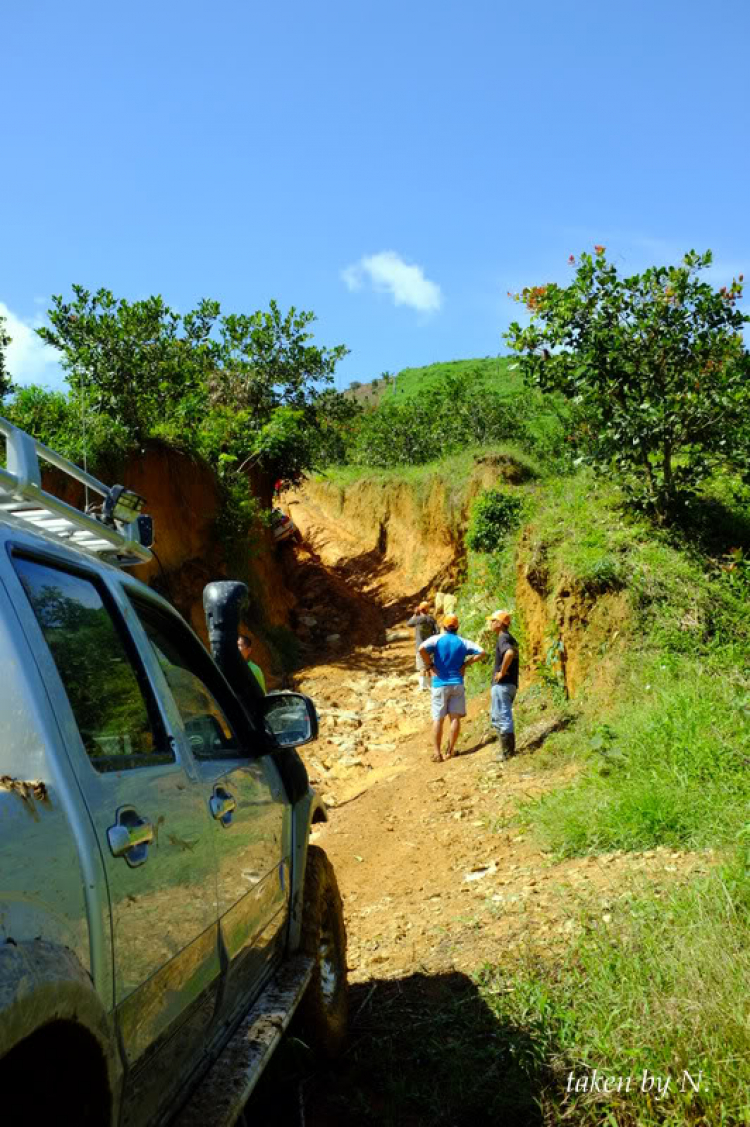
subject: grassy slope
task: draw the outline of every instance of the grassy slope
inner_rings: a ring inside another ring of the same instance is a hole
[[[493,357],[489,358],[450,361],[417,368],[406,368],[398,372],[394,381],[386,382],[380,378],[374,383],[363,383],[359,388],[347,391],[347,395],[359,401],[363,406],[372,407],[386,399],[410,398],[429,388],[439,384],[447,376],[462,377],[476,372],[491,385],[503,392],[513,394],[521,389],[521,381],[517,368],[517,361],[510,357]]]
[[[624,639],[597,639],[598,650],[590,655],[592,677],[576,700],[577,724],[550,740],[534,767],[569,756],[582,762],[575,784],[524,807],[517,816],[557,854],[655,848],[715,847],[721,863],[681,892],[635,902],[611,925],[587,918],[563,965],[530,965],[509,975],[502,967],[484,969],[479,986],[498,1021],[523,1029],[530,1039],[529,1080],[546,1076],[539,1099],[549,1123],[569,1114],[572,1122],[593,1124],[742,1123],[750,1113],[747,1093],[748,1065],[747,998],[750,993],[750,880],[748,876],[750,728],[750,579],[722,570],[722,554],[739,545],[750,551],[750,528],[744,515],[747,499],[734,483],[716,482],[716,496],[695,510],[688,534],[667,536],[623,511],[618,491],[584,472],[572,477],[551,477],[526,485],[525,544],[544,553],[552,588],[562,578],[591,597],[618,590],[629,611]],[[469,575],[460,596],[462,630],[475,637],[489,609],[514,602],[517,546],[510,542],[492,556],[469,556]],[[610,1076],[642,1076],[643,1070],[674,1078],[668,1094],[659,1101],[647,1092],[612,1094],[605,1100],[565,1090],[564,1075],[584,1076],[596,1067]],[[562,703],[551,664],[518,707],[522,726]],[[456,482],[468,465],[468,454],[451,462],[382,473],[418,484],[431,473],[443,472]],[[418,394],[421,379],[435,380],[453,364],[403,372],[403,395]],[[605,684],[597,683],[597,666],[606,660],[611,671]],[[683,1070],[703,1078],[698,1092],[683,1078]],[[364,472],[350,468],[337,472],[343,484]]]
[[[507,357],[496,357],[492,358],[460,360],[442,363],[436,363],[422,368],[407,368],[398,373],[395,382],[389,385],[385,396],[411,397],[417,395],[428,387],[438,385],[446,376],[463,377],[473,373],[480,375],[487,384],[510,395],[515,393],[521,388],[521,380],[517,367],[517,361]]]
[[[623,590],[630,609],[625,638],[606,687],[582,692],[579,724],[554,740],[548,754],[578,757],[585,767],[573,785],[526,806],[519,816],[559,855],[612,850],[715,847],[723,858],[721,865],[683,892],[634,904],[629,915],[603,928],[601,918],[586,921],[564,968],[526,971],[513,994],[498,994],[498,1010],[506,1020],[531,1000],[536,1021],[559,1055],[579,1075],[596,1065],[612,1075],[703,1073],[701,1092],[677,1087],[664,1102],[618,1097],[608,1105],[622,1123],[705,1122],[743,1122],[747,1112],[747,1000],[750,981],[747,848],[750,747],[750,586],[716,564],[720,554],[742,539],[748,547],[748,527],[726,488],[724,506],[715,500],[697,509],[688,537],[658,535],[647,522],[623,515],[617,491],[581,476],[549,482],[529,520],[532,544],[545,544],[552,576],[564,576],[585,589],[600,585]],[[580,1122],[603,1122],[606,1106],[581,1093],[576,1111]],[[561,1106],[560,1087],[551,1089],[550,1104]]]

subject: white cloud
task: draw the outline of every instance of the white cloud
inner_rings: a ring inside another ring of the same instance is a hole
[[[361,290],[365,280],[369,281],[375,291],[390,293],[396,305],[405,305],[424,313],[433,313],[439,310],[442,304],[442,295],[440,287],[426,277],[422,266],[407,263],[394,251],[383,251],[370,256],[363,256],[359,262],[344,269],[340,274],[349,291]]]
[[[31,319],[23,319],[13,312],[0,300],[0,316],[5,318],[4,330],[12,339],[6,350],[6,366],[14,382],[25,385],[33,383],[51,384],[59,388],[62,384],[62,373],[59,363],[59,353],[53,348],[43,343],[34,330],[44,324],[44,319],[40,314]]]

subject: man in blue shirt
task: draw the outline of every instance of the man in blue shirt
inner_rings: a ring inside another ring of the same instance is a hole
[[[443,724],[446,715],[450,715],[450,738],[446,758],[453,757],[460,730],[461,718],[466,715],[466,706],[463,674],[466,666],[485,657],[485,651],[475,643],[461,638],[458,634],[458,618],[451,614],[443,619],[444,634],[431,636],[419,646],[419,653],[424,660],[428,675],[432,676],[432,713],[435,750],[432,761],[441,762],[443,758],[441,748]]]

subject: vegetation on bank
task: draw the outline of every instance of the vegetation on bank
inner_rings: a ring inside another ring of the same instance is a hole
[[[295,482],[321,460],[330,435],[356,410],[332,386],[335,366],[347,351],[342,345],[329,349],[312,343],[313,314],[292,309],[284,314],[273,301],[268,310],[246,315],[222,315],[218,303],[204,301],[185,315],[178,314],[157,296],[129,303],[104,289],[94,293],[74,285],[72,298],[55,297],[49,313],[50,326],[37,331],[44,341],[59,351],[69,388],[66,393],[35,387],[13,387],[6,362],[7,335],[0,318],[0,396],[4,396],[2,412],[19,427],[107,480],[119,479],[127,456],[154,444],[176,449],[211,466],[221,495],[215,531],[222,543],[227,573],[248,583],[252,592],[256,581],[251,562],[263,523],[267,523],[275,482]],[[293,632],[266,622],[264,592],[258,592],[248,608],[249,624],[262,635],[277,673],[297,665],[299,651]]]
[[[2,409],[12,421],[74,460],[105,466],[152,441],[162,442],[208,462],[225,490],[228,527],[240,536],[258,515],[248,484],[251,473],[267,504],[275,481],[293,482],[330,457],[332,436],[359,410],[333,388],[335,366],[348,351],[342,344],[328,349],[312,342],[313,313],[291,309],[284,313],[273,300],[266,311],[222,315],[218,302],[206,300],[184,315],[173,310],[158,296],[131,302],[102,289],[94,293],[75,285],[70,300],[56,295],[48,315],[51,325],[37,330],[44,342],[58,350],[68,383],[67,394],[38,388],[11,388],[9,372],[0,389],[7,396]]]
[[[389,382],[374,407],[368,404],[340,429],[338,449],[330,449],[332,462],[378,470],[423,465],[448,457],[471,447],[484,447],[494,443],[513,444],[530,457],[541,458],[560,467],[570,460],[563,440],[569,413],[561,396],[546,396],[526,388],[508,358],[496,358],[491,361],[461,361],[405,371]]]

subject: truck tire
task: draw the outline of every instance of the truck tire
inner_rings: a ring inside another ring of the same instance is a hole
[[[308,848],[305,880],[301,950],[315,960],[312,978],[299,1008],[300,1022],[310,1048],[323,1057],[331,1059],[341,1050],[346,1034],[348,1008],[346,952],[347,940],[341,899],[333,868],[322,848],[312,846]]]
[[[28,1125],[73,1122],[76,1127],[111,1127],[111,1102],[104,1057],[92,1036],[73,1022],[53,1021],[12,1049],[0,1062],[0,1089],[2,1093],[2,1123]]]

